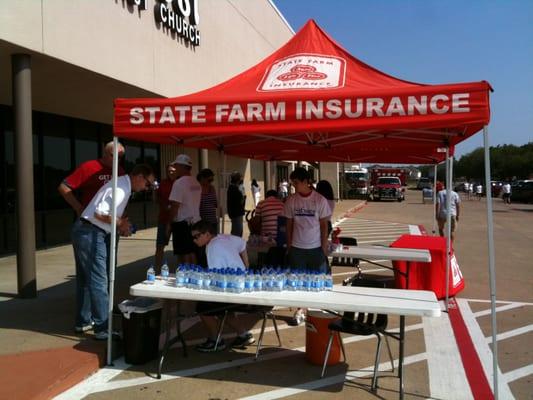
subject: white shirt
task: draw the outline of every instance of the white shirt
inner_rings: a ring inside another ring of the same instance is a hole
[[[95,225],[109,233],[111,233],[111,225],[101,221],[94,217],[95,212],[103,216],[111,216],[112,204],[112,182],[110,181],[103,186],[102,186],[82,212],[80,217],[89,221]],[[124,175],[117,178],[117,217],[122,217],[130,196],[131,194],[131,183],[129,175]]]
[[[478,194],[482,194],[482,187],[483,189],[482,185],[477,185],[476,188],[476,193]]]
[[[188,221],[186,222],[194,223],[200,220],[199,208],[201,199],[201,186],[196,179],[189,175],[185,175],[177,179],[173,184],[169,198],[170,201],[174,201],[180,203],[179,210],[173,222]]]
[[[297,193],[289,197],[285,204],[284,212],[286,217],[293,220],[292,246],[303,249],[309,249],[321,247],[320,219],[331,217],[331,211],[327,201],[323,196],[315,191],[312,191],[310,195],[305,197]]]
[[[445,189],[438,192],[437,197],[437,204],[439,204],[439,219],[445,219],[447,215],[446,208],[446,191]],[[457,216],[457,204],[461,202],[459,195],[455,191],[451,191],[451,199],[450,208],[452,216]]]
[[[240,254],[241,253],[246,250],[246,242],[241,237],[224,234],[220,234],[211,239],[211,241],[206,245],[207,263],[209,268],[231,268],[244,270],[245,266]]]
[[[508,183],[507,183],[503,185],[502,190],[504,194],[510,194],[511,192],[511,185]]]
[[[288,193],[288,182],[283,181],[283,182],[280,183],[279,188],[281,193]]]

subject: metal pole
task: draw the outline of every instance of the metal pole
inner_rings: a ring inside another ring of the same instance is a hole
[[[225,215],[227,207],[227,189],[226,185],[227,181],[226,166],[226,155],[224,151],[220,149],[219,154],[219,166],[222,160],[222,167],[220,183],[219,188],[219,197],[218,199],[219,203],[220,221],[221,219],[220,228],[220,233],[225,234]],[[226,188],[226,193],[222,193],[222,188]]]
[[[13,54],[12,59],[12,90],[14,114],[15,134],[16,173],[17,201],[17,273],[18,295],[23,298],[33,298],[37,297],[35,250],[35,219],[33,169],[32,108],[31,73],[31,57],[26,54]]]
[[[113,154],[112,177],[112,203],[111,218],[112,216],[111,227],[110,256],[109,259],[109,292],[108,315],[108,329],[107,352],[107,365],[112,365],[112,318],[114,295],[115,268],[116,266],[116,246],[117,224],[117,206],[116,201],[118,170],[118,139],[115,135],[113,138]]]
[[[272,184],[272,162],[270,161],[264,161],[264,168],[265,176],[264,191],[263,195],[265,198],[266,191],[274,188]]]
[[[488,239],[489,261],[490,294],[491,304],[491,322],[492,340],[493,362],[493,391],[495,400],[498,399],[498,357],[497,334],[496,311],[496,286],[495,263],[494,241],[493,232],[493,213],[492,204],[491,181],[490,153],[488,133],[488,129],[485,125],[483,129],[484,147],[485,175],[485,179],[487,210],[487,231]]]
[[[433,217],[433,225],[432,232],[434,236],[436,233],[436,216],[435,218],[436,203],[437,191],[436,193],[437,177],[437,170],[438,164],[434,164],[434,173],[433,192],[433,209],[432,213]]]
[[[451,201],[451,164],[453,161],[449,155],[449,146],[446,149],[446,208],[447,212],[446,217],[446,260],[445,283],[445,309],[447,313],[449,304],[449,279],[450,259],[451,237],[451,215],[450,211]]]
[[[198,153],[200,161],[199,164],[200,170],[208,168],[208,149],[199,149]]]

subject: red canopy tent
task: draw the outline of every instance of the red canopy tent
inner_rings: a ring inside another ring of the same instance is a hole
[[[489,84],[485,82],[439,85],[426,85],[404,81],[385,74],[360,61],[351,55],[310,20],[289,42],[258,64],[229,80],[211,88],[192,94],[174,98],[115,99],[114,130],[116,136],[152,142],[179,144],[186,146],[222,150],[227,154],[267,160],[280,158],[319,161],[336,161],[349,158],[353,154],[377,157],[372,161],[381,162],[389,157],[398,157],[398,153],[421,157],[428,155],[431,163],[438,147],[455,145],[481,129],[489,120]]]
[[[219,150],[226,154],[262,160],[338,161],[437,164],[452,154],[454,146],[484,128],[486,185],[490,186],[490,173],[487,125],[490,119],[489,97],[490,85],[485,81],[453,84],[429,85],[400,80],[375,69],[352,56],[310,20],[290,41],[255,66],[216,86],[193,94],[172,98],[116,99],[114,107],[114,136],[137,140]],[[494,390],[497,398],[497,344],[496,339],[494,249],[492,231],[492,203],[487,191],[487,207],[494,363]],[[111,246],[111,300],[114,276],[114,234]],[[115,162],[113,180],[116,184],[117,166]],[[108,363],[110,363],[111,345],[108,341]],[[451,184],[451,173],[448,173],[448,190]]]

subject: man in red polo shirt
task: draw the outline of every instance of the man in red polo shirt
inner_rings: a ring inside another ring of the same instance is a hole
[[[58,190],[67,203],[72,207],[79,217],[81,212],[88,204],[99,189],[111,179],[112,175],[113,147],[113,142],[110,142],[105,145],[102,158],[95,160],[90,160],[83,163],[59,185]],[[123,145],[119,143],[118,153],[121,158],[125,152]],[[118,176],[126,174],[123,168],[119,166]]]
[[[113,142],[109,142],[104,147],[102,158],[95,160],[90,160],[83,163],[59,185],[58,190],[61,195],[65,200],[73,209],[79,217],[101,187],[111,180],[112,176],[113,150],[114,149]],[[91,315],[91,302],[87,285],[82,283],[80,279],[76,279],[77,301],[77,310],[83,310],[78,315]],[[74,331],[81,333],[91,330],[94,324],[84,321],[80,321],[78,316]],[[125,152],[123,145],[119,143],[118,152],[119,157],[123,156]],[[76,276],[79,277],[82,272],[81,268],[76,261]],[[125,175],[125,171],[119,165],[118,176]],[[73,229],[83,222],[78,218],[74,224]]]

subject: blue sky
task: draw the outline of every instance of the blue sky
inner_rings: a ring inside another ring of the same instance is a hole
[[[465,82],[487,80],[495,90],[491,97],[491,120],[489,131],[491,145],[506,144],[522,145],[533,140],[533,0],[467,1],[401,0],[273,0],[294,30],[298,31],[307,20],[312,18],[327,32],[356,57],[382,71],[405,80],[429,84]],[[484,144],[482,134],[478,133],[456,147],[456,156],[461,156]]]

